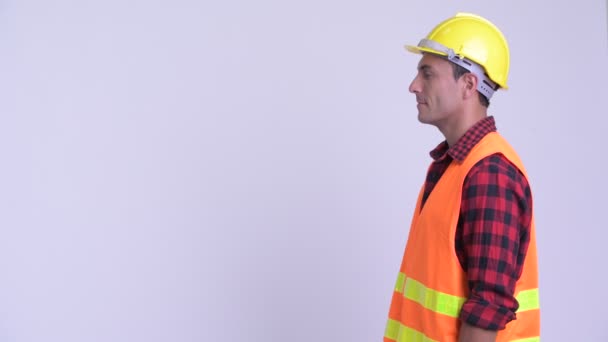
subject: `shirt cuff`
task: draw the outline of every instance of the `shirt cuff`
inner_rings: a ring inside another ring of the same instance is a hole
[[[463,305],[460,314],[460,320],[468,324],[482,329],[495,331],[504,329],[507,323],[517,318],[516,317],[515,313],[507,308],[503,307],[481,300],[469,298]]]

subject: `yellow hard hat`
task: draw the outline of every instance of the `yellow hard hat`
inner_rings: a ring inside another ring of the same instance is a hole
[[[509,69],[509,50],[507,42],[504,36],[496,26],[486,19],[480,16],[468,13],[459,13],[437,25],[417,46],[406,45],[407,50],[417,53],[427,52],[448,57],[449,60],[464,67],[477,75],[480,79],[479,84],[484,87],[489,87],[493,89],[477,89],[484,93],[489,93],[488,99],[498,87],[507,89],[507,80]],[[484,85],[484,78],[486,82],[489,77],[490,82]]]

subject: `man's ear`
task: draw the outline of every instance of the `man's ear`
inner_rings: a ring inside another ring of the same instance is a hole
[[[465,99],[473,96],[477,97],[477,84],[478,80],[476,75],[470,72],[463,75],[462,74],[463,88],[463,96]]]

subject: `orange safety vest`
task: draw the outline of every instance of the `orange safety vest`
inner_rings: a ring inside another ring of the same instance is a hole
[[[462,306],[468,297],[467,277],[460,264],[455,252],[455,235],[460,209],[463,183],[471,168],[480,160],[495,153],[501,153],[519,169],[527,177],[521,161],[511,146],[496,131],[486,135],[470,152],[463,162],[453,160],[434,188],[421,211],[421,201],[424,188],[420,192],[410,230],[405,252],[390,306],[389,317],[384,337],[384,342],[439,341],[444,342],[457,341],[460,327],[459,314]],[[505,329],[498,332],[496,341],[536,342],[540,340],[540,319],[538,289],[537,256],[534,220],[532,216],[530,241],[521,276],[515,286],[515,296],[519,304],[515,320],[508,323]]]

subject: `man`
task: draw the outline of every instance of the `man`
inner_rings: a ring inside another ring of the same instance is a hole
[[[496,131],[494,118],[486,113],[490,99],[496,89],[506,88],[509,65],[509,49],[504,36],[490,21],[476,15],[460,13],[436,26],[417,46],[406,46],[408,50],[422,55],[417,73],[408,90],[416,96],[419,122],[436,126],[446,139],[430,153],[433,160],[418,199],[389,313],[384,341],[539,341],[540,325],[536,245],[532,209],[532,197],[525,170],[517,154]]]

